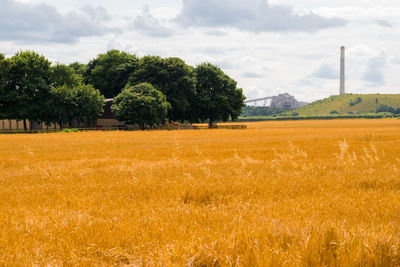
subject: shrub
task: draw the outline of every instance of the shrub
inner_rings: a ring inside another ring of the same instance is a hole
[[[166,100],[166,96],[160,91],[156,89],[149,83],[142,83],[134,86],[128,85],[122,91],[114,100],[112,107],[112,110],[115,115],[120,121],[124,121],[128,124],[139,124],[142,129],[145,129],[145,125],[148,125],[152,127],[155,125],[163,124],[166,119],[168,110],[171,106]]]
[[[357,98],[349,103],[349,104],[351,107],[356,105],[362,102],[362,98],[361,97],[357,97]]]
[[[376,110],[377,113],[386,112],[392,113],[395,114],[400,114],[400,108],[395,109],[395,108],[388,106],[384,104],[381,104]]]

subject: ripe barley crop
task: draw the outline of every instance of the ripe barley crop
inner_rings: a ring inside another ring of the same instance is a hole
[[[95,266],[109,265],[154,266],[400,266],[400,120],[345,120],[338,121],[270,122],[248,124],[248,130],[153,131],[147,132],[99,132],[0,136],[0,266],[40,265]]]

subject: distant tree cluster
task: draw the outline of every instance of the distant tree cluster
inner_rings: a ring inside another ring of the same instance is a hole
[[[290,110],[290,108],[274,108],[266,106],[245,106],[241,115],[241,117],[257,117],[276,116],[280,115],[284,112]]]
[[[384,105],[386,104],[381,104],[376,110],[377,113],[386,112],[392,113],[395,114],[400,114],[400,108],[394,108],[390,106]]]
[[[146,124],[152,126],[154,125],[163,123],[165,118],[167,117],[167,113],[170,105],[166,100],[165,95],[160,91],[156,89],[149,83],[142,83],[137,85],[125,87],[120,94],[115,97],[112,109],[113,112],[121,121],[125,121],[129,124],[133,124],[138,123],[143,130]]]
[[[24,121],[24,128],[27,128],[26,120],[43,122],[47,125],[54,123],[58,123],[62,126],[66,124],[71,124],[75,121],[80,121],[85,122],[92,121],[103,111],[104,99],[100,92],[89,85],[83,84],[83,78],[70,67],[60,64],[51,65],[49,60],[35,52],[28,51],[24,52],[19,52],[9,59],[5,58],[2,54],[0,58],[1,87],[0,92],[0,116],[4,118],[20,120]]]
[[[165,120],[194,122],[207,121],[212,125],[216,121],[236,120],[242,111],[244,97],[241,89],[237,87],[236,82],[215,65],[204,63],[194,67],[188,65],[182,60],[178,58],[164,58],[153,56],[138,57],[122,51],[112,50],[99,55],[87,64],[77,62],[67,65],[57,63],[52,65],[48,59],[34,52],[28,51],[16,53],[12,58],[6,58],[0,53],[0,118],[23,120],[26,127],[26,120],[44,122],[48,125],[55,122],[62,126],[77,122],[85,122],[92,121],[103,112],[105,98],[114,98],[112,109],[118,119],[130,124],[151,125],[162,124]]]
[[[352,101],[350,101],[349,106],[352,107],[362,102],[362,98],[360,97],[358,97]]]

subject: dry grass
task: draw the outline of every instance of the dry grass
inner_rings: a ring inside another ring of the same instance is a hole
[[[31,265],[101,266],[106,265],[155,266],[400,266],[400,120],[351,120],[344,121],[270,122],[249,124],[249,130],[160,131],[148,132],[111,132],[0,136],[0,266]]]

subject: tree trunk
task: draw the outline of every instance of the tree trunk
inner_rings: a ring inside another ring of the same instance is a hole
[[[27,131],[27,123],[25,118],[23,121],[24,127],[24,131]]]

